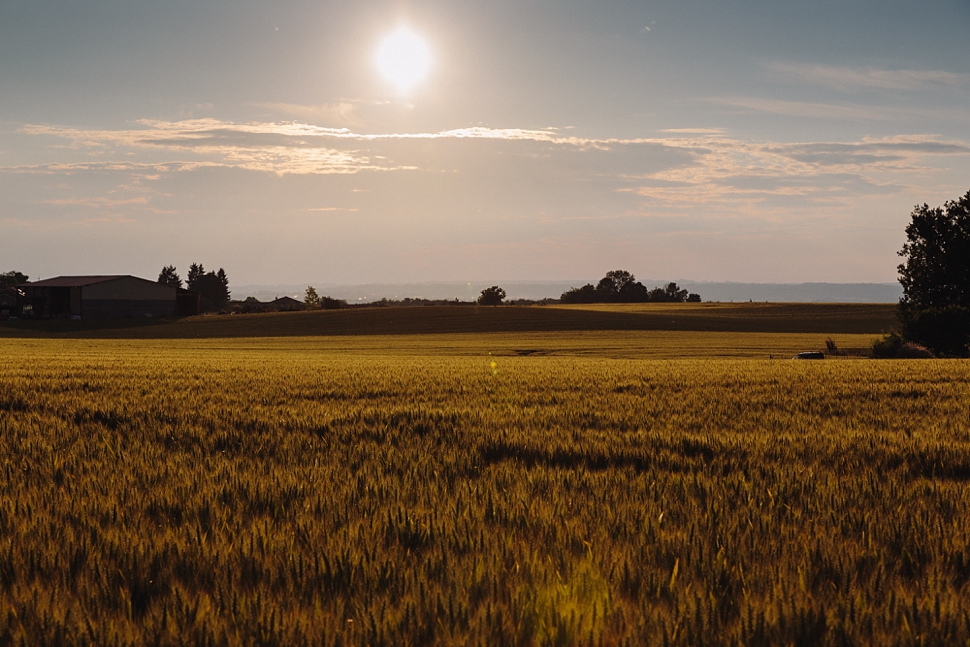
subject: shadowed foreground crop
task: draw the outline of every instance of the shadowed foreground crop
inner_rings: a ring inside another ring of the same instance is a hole
[[[171,342],[135,346],[106,341],[69,349],[60,342],[5,343],[0,386],[0,644],[565,645],[965,644],[970,637],[970,514],[970,364],[956,361],[891,362],[643,361],[581,357],[498,357],[494,373],[485,357],[387,356],[274,351],[230,341],[203,352]]]

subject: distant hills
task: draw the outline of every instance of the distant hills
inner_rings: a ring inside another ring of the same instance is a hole
[[[680,287],[699,294],[705,302],[782,302],[881,303],[896,302],[903,293],[899,283],[768,283],[700,282],[685,280],[676,280]],[[597,281],[594,280],[576,280],[572,281],[481,281],[469,282],[381,283],[355,285],[312,283],[319,294],[345,300],[349,303],[374,302],[382,299],[399,300],[406,298],[475,300],[482,290],[492,285],[499,285],[504,288],[509,300],[520,299],[540,300],[546,298],[557,298],[568,289]],[[302,298],[307,285],[232,285],[232,299],[252,297],[265,301],[284,296]],[[640,280],[647,287],[663,286],[671,280]]]

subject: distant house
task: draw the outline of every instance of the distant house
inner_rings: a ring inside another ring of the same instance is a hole
[[[96,276],[64,276],[22,284],[18,286],[23,295],[21,302],[26,306],[31,306],[34,316],[45,317],[79,317],[85,319],[96,319],[138,317],[172,317],[179,313],[179,297],[176,288],[129,275],[100,275]],[[185,309],[193,299],[186,294]]]
[[[285,311],[304,310],[304,303],[296,299],[286,296],[274,300],[268,304],[270,309],[278,311]]]

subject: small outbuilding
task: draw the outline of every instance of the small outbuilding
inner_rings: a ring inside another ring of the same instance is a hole
[[[143,317],[174,317],[179,312],[176,288],[130,275],[101,275],[97,276],[62,276],[18,285],[23,297],[24,305],[29,306],[35,317],[79,317],[83,319],[97,319]]]

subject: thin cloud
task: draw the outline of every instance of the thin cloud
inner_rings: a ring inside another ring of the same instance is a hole
[[[635,193],[662,203],[690,206],[713,203],[754,203],[772,197],[801,197],[809,204],[844,198],[848,186],[855,191],[884,192],[887,186],[886,175],[899,177],[903,173],[933,170],[925,163],[925,158],[943,155],[962,156],[970,155],[970,145],[964,142],[942,141],[932,136],[904,136],[851,142],[788,143],[750,142],[720,138],[667,140],[668,145],[682,147],[690,152],[693,162],[640,178]]]
[[[131,205],[145,205],[149,201],[147,197],[140,197],[115,199],[102,197],[99,198],[89,197],[44,200],[40,202],[43,204],[48,204],[60,206],[80,206],[98,208],[113,207]]]
[[[281,114],[305,120],[333,123],[343,126],[358,126],[362,124],[362,120],[357,116],[355,103],[345,102],[311,105],[306,105],[276,102],[278,103],[258,103],[253,106],[272,113]]]
[[[233,168],[276,174],[348,174],[370,171],[418,170],[435,157],[400,144],[409,140],[450,141],[492,140],[513,147],[529,143],[543,146],[542,163],[578,166],[566,156],[596,152],[596,164],[578,164],[579,172],[602,179],[608,178],[637,195],[673,204],[698,205],[720,200],[754,202],[774,196],[800,197],[824,202],[851,186],[861,191],[886,186],[885,175],[900,177],[899,173],[932,170],[927,158],[970,155],[970,144],[923,135],[841,142],[758,142],[727,137],[721,128],[693,128],[665,129],[663,138],[595,139],[563,135],[550,128],[542,130],[474,127],[434,132],[404,133],[359,133],[346,128],[319,127],[303,123],[236,123],[202,119],[177,122],[140,121],[138,127],[121,130],[83,130],[44,125],[25,126],[22,133],[68,140],[74,144],[112,150],[119,155],[166,155],[174,153],[196,158],[181,161],[91,162],[3,168],[6,172],[71,173],[86,171],[117,171],[166,173],[197,170],[206,167]],[[651,173],[636,172],[648,158],[659,160]],[[775,103],[788,108],[795,106],[818,108],[818,104]]]
[[[727,130],[723,128],[671,128],[662,130],[660,131],[666,133],[685,134],[723,134]]]
[[[727,97],[714,100],[720,103],[740,108],[789,116],[823,118],[827,119],[880,120],[888,118],[884,112],[867,106],[824,104],[824,103],[791,101],[750,97]]]
[[[941,70],[883,69],[868,67],[863,68],[787,63],[773,63],[768,65],[770,69],[788,78],[845,90],[863,87],[868,88],[908,91],[929,89],[935,87],[944,87],[957,88],[970,86],[970,74],[955,73]]]
[[[351,132],[345,129],[325,128],[296,123],[238,124],[211,119],[201,119],[176,122],[146,121],[137,122],[144,128],[120,130],[83,130],[44,125],[30,125],[20,129],[22,133],[67,139],[80,146],[187,151],[209,159],[185,163],[165,162],[146,166],[168,168],[178,165],[178,170],[194,170],[198,165],[230,167],[283,174],[351,174],[366,170],[403,170],[406,166],[373,163],[367,156],[319,144],[320,138],[346,138]],[[79,163],[75,168],[93,170],[98,165]]]

